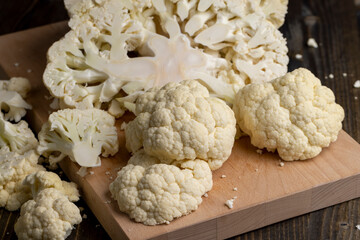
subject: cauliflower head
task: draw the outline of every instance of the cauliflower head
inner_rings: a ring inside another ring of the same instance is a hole
[[[14,124],[5,120],[0,116],[0,149],[6,147],[10,149],[10,151],[15,152],[19,154],[23,154],[28,151],[37,147],[38,142],[30,128],[28,126],[27,122],[23,121],[23,120],[18,123]]]
[[[53,188],[49,188],[41,191],[34,200],[29,200],[21,207],[20,216],[15,224],[14,228],[17,235],[20,240],[24,239],[29,240],[62,240],[67,238],[70,234],[75,224],[79,224],[82,220],[79,208],[74,204],[68,200],[68,198],[59,191]]]
[[[308,69],[300,68],[268,83],[258,84],[252,84],[245,87],[237,93],[233,108],[238,124],[243,131],[250,136],[252,144],[259,148],[265,148],[270,151],[277,150],[281,158],[288,161],[297,160],[303,160],[315,157],[320,153],[323,147],[327,147],[330,143],[335,141],[339,132],[342,128],[342,121],[344,118],[344,111],[342,107],[335,103],[335,98],[333,93],[329,88],[322,86],[320,80],[315,77]]]
[[[197,209],[203,199],[200,197],[212,188],[212,173],[207,163],[201,160],[192,160],[183,162],[178,166],[163,164],[156,164],[152,165],[153,161],[152,157],[142,153],[143,161],[138,162],[140,165],[129,164],[120,170],[115,181],[110,184],[110,191],[114,199],[117,200],[120,211],[127,213],[133,219],[146,225],[152,225],[168,223],[176,218],[186,215]],[[150,157],[150,163],[146,163]]]
[[[135,113],[137,117],[126,126],[125,131],[127,149],[133,153],[143,148],[147,154],[158,157],[164,163],[170,164],[176,161],[180,161],[187,159],[193,160],[197,158],[202,159],[208,162],[212,170],[220,168],[230,155],[233,147],[236,130],[236,120],[233,112],[229,106],[223,101],[214,97],[210,97],[207,89],[196,81],[190,80],[179,83],[169,83],[160,89],[154,88],[149,90],[137,99]]]
[[[232,104],[236,92],[246,84],[253,82],[264,82],[283,75],[287,72],[288,60],[286,42],[282,35],[271,22],[267,21],[264,11],[258,9],[264,8],[271,16],[275,16],[272,10],[276,4],[271,1],[256,1],[242,0],[243,5],[233,0],[204,1],[164,0],[159,1],[147,0],[136,1],[100,0],[86,0],[82,1],[69,1],[70,23],[71,31],[48,50],[48,64],[44,73],[44,83],[52,95],[62,100],[66,106],[81,108],[97,108],[108,109],[114,107],[108,112],[119,117],[127,107],[126,102],[133,102],[141,92],[156,86],[160,87],[169,82],[177,82],[187,79],[197,79],[207,87],[212,93]],[[117,97],[121,100],[119,106],[113,103]],[[286,7],[286,1],[276,0],[282,2],[280,5]]]
[[[114,117],[102,110],[96,109],[88,109],[84,110],[76,109],[65,109],[52,113],[49,117],[48,122],[44,124],[38,135],[39,139],[39,144],[37,151],[44,156],[49,158],[50,165],[52,165],[62,160],[65,156],[69,156],[72,161],[76,162],[83,167],[95,167],[101,165],[100,154],[106,157],[117,153],[119,146]]]
[[[0,207],[5,207],[7,210],[12,211],[19,209],[22,204],[31,198],[31,192],[29,188],[22,185],[22,182],[27,175],[44,169],[42,166],[37,164],[39,156],[34,150],[30,150],[22,155],[11,151],[6,147],[0,149]]]
[[[58,175],[52,172],[44,171],[40,171],[30,174],[24,179],[23,184],[31,189],[31,191],[33,198],[36,198],[39,193],[43,190],[49,188],[53,188],[59,191],[67,197],[70,201],[75,202],[79,200],[79,192],[75,183],[71,182],[62,181]]]

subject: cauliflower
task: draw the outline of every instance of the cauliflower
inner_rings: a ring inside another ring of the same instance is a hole
[[[335,98],[333,93],[329,88],[322,86],[320,80],[315,77],[310,71],[300,68],[268,83],[249,85],[240,90],[236,96],[235,102],[233,108],[238,123],[242,131],[249,135],[251,139],[251,143],[258,148],[265,148],[270,151],[277,150],[281,158],[288,161],[297,160],[303,160],[317,156],[321,151],[323,147],[327,147],[332,142],[336,140],[338,134],[342,127],[342,121],[344,118],[344,111],[341,106],[335,103]]]
[[[5,113],[3,117],[7,120],[14,121],[18,122],[24,116],[25,116],[27,108],[28,109],[32,109],[32,106],[27,103],[21,96],[19,93],[14,91],[0,90],[0,115],[3,115],[2,111]]]
[[[22,182],[27,175],[44,169],[42,166],[37,164],[38,162],[39,155],[36,154],[34,150],[27,151],[24,155],[20,155],[14,152],[10,152],[9,148],[5,147],[0,149],[0,207],[5,207],[7,210],[12,211],[19,209],[22,204],[31,198],[31,192],[29,188],[22,185]]]
[[[79,208],[74,204],[68,200],[68,198],[59,191],[53,188],[49,188],[41,191],[34,200],[30,200],[21,207],[20,216],[15,224],[14,228],[19,240],[62,240],[68,237],[73,229],[73,225],[78,224],[82,221]]]
[[[13,124],[5,120],[0,116],[0,149],[7,147],[13,152],[15,152],[19,154],[23,154],[28,151],[37,147],[38,142],[33,133],[29,128],[27,123],[23,120],[16,124]]]
[[[175,161],[180,161],[185,159],[189,159],[193,160],[197,158],[202,159],[208,162],[212,170],[220,168],[230,155],[233,147],[236,130],[236,121],[233,111],[222,100],[209,96],[208,90],[198,82],[193,80],[190,80],[179,83],[169,83],[160,89],[151,89],[139,97],[136,103],[136,108],[135,112],[137,117],[127,125],[125,129],[126,141],[126,147],[131,152],[135,152],[143,148],[146,153],[159,158],[161,162],[169,164]]]
[[[9,80],[0,80],[0,90],[13,91],[14,91],[20,94],[22,98],[26,98],[26,97],[28,93],[31,89],[31,85],[28,79],[27,78],[19,77],[14,77]]]
[[[193,160],[181,162],[178,167],[173,165],[159,164],[152,165],[154,159],[150,159],[150,163],[146,163],[151,156],[141,153],[142,161],[139,161],[140,165],[129,164],[120,170],[115,181],[110,184],[110,191],[113,197],[117,200],[120,211],[127,213],[133,219],[146,225],[152,225],[168,223],[176,218],[186,215],[198,208],[202,201],[201,196],[212,188],[212,173],[207,163],[201,160]],[[137,153],[132,158],[140,158],[136,157]]]
[[[257,11],[255,5],[267,7],[269,13],[272,5],[263,1],[255,3],[244,1],[244,10],[239,9],[233,0],[215,1],[207,1],[197,0],[189,2],[183,0],[147,1],[125,1],[113,0],[105,1],[86,0],[77,2],[68,1],[72,18],[69,23],[71,30],[64,38],[53,44],[48,53],[48,64],[44,73],[44,83],[52,95],[63,100],[67,106],[79,108],[98,108],[107,109],[112,106],[111,114],[120,116],[129,105],[125,102],[132,103],[141,92],[156,86],[162,86],[169,82],[178,82],[185,79],[198,80],[207,87],[212,94],[232,103],[236,92],[247,83],[268,81],[286,73],[288,60],[286,42],[279,31],[268,21],[262,11]],[[115,98],[120,98],[120,105],[113,104]]]
[[[37,149],[39,153],[49,158],[50,165],[52,165],[62,160],[65,156],[69,156],[72,161],[76,162],[83,167],[92,167],[101,166],[100,155],[105,156],[114,155],[118,150],[118,141],[114,118],[104,111],[97,109],[89,109],[85,110],[73,109],[66,109],[52,113],[49,117],[48,122],[44,124],[38,135],[39,139],[39,145]]]
[[[53,188],[59,191],[67,197],[70,201],[75,202],[79,200],[79,193],[76,184],[72,182],[61,181],[60,177],[56,174],[52,172],[44,171],[38,171],[27,176],[23,181],[23,185],[30,187],[33,198],[36,198],[39,193],[43,190],[47,188]]]

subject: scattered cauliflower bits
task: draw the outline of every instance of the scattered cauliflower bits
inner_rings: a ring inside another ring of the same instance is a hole
[[[70,234],[75,224],[79,224],[82,220],[78,207],[67,199],[68,198],[59,191],[53,188],[41,190],[34,200],[30,200],[21,206],[20,216],[14,227],[19,240],[31,239],[34,240],[62,240],[67,238]]]
[[[35,198],[43,190],[49,188],[53,188],[59,191],[67,197],[70,201],[75,202],[79,200],[79,192],[75,183],[71,182],[62,181],[58,175],[52,172],[44,171],[39,171],[26,176],[23,182],[23,185],[30,187],[32,195]]]
[[[335,103],[335,98],[333,93],[329,88],[322,86],[320,80],[315,77],[310,71],[300,68],[280,78],[276,79],[269,83],[248,85],[238,92],[233,109],[237,118],[237,122],[242,130],[250,136],[252,144],[259,148],[266,148],[270,151],[277,150],[281,158],[288,161],[297,160],[302,160],[314,157],[320,153],[323,147],[327,147],[332,142],[336,140],[338,134],[342,127],[342,121],[344,117],[344,111],[341,106]]]
[[[10,152],[8,148],[6,147],[0,149],[0,207],[5,207],[7,210],[12,211],[19,209],[22,204],[31,198],[31,192],[29,188],[22,185],[22,182],[27,175],[37,171],[44,170],[42,166],[37,164],[38,162],[39,155],[32,150],[20,155],[14,152]]]
[[[145,166],[129,164],[120,170],[114,182],[110,184],[110,191],[114,199],[117,200],[120,211],[127,213],[133,219],[146,225],[152,225],[168,223],[176,218],[186,215],[198,208],[202,201],[202,196],[212,188],[212,173],[207,163],[199,159],[194,161],[184,161],[178,166],[163,164],[157,164],[151,165],[145,162]],[[147,157],[142,160],[147,162]]]
[[[18,123],[14,124],[5,120],[0,116],[0,149],[5,148],[9,148],[9,151],[20,154],[23,154],[29,150],[34,149],[38,146],[38,142],[33,133],[26,122],[22,120]]]
[[[44,73],[44,83],[53,96],[61,99],[65,106],[80,108],[111,108],[111,114],[118,116],[124,113],[124,109],[131,107],[127,102],[132,103],[141,92],[155,86],[161,87],[168,82],[174,82],[186,79],[198,79],[209,88],[212,94],[232,103],[236,92],[247,83],[267,81],[286,74],[288,61],[286,41],[276,27],[266,20],[265,12],[272,18],[277,16],[278,9],[282,9],[281,17],[286,13],[287,0],[267,1],[244,1],[243,5],[234,0],[216,1],[195,0],[191,2],[181,1],[121,1],[117,0],[101,1],[86,0],[69,6],[72,17],[69,23],[72,30],[48,50],[48,64]],[[115,98],[119,98],[120,104],[114,104]]]
[[[100,155],[105,156],[114,155],[118,150],[118,141],[114,117],[104,111],[97,109],[89,109],[85,110],[73,109],[66,109],[52,113],[49,118],[48,122],[44,124],[38,135],[39,141],[38,152],[43,155],[49,158],[50,164],[54,164],[62,160],[65,156],[69,156],[71,160],[76,162],[83,167],[90,167],[101,166]]]
[[[29,81],[25,78],[18,77],[14,77],[9,80],[0,80],[0,118],[2,114],[5,120],[15,121],[18,122],[26,114],[26,110],[32,109],[32,106],[25,101],[24,99],[31,88]]]
[[[212,170],[220,168],[230,155],[234,142],[236,131],[236,122],[233,111],[228,107],[224,101],[210,96],[208,90],[198,82],[193,80],[176,83],[169,83],[160,89],[153,88],[139,97],[136,103],[136,113],[137,117],[127,125],[125,129],[126,141],[126,146],[129,151],[133,153],[143,148],[146,153],[159,158],[161,162],[169,164],[187,159],[193,160],[197,158],[202,159],[208,162]]]

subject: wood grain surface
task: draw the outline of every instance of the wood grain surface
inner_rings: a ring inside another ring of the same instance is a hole
[[[322,79],[323,83],[334,91],[338,102],[343,106],[346,112],[346,117],[344,123],[344,129],[355,139],[359,142],[360,130],[359,106],[360,90],[352,87],[354,81],[360,79],[359,22],[357,18],[357,9],[352,1],[300,1],[290,0],[289,13],[286,24],[281,30],[287,38],[290,51],[289,55],[292,60],[289,67],[290,70],[301,66],[307,67]],[[351,201],[298,217],[239,236],[238,239],[355,239],[360,238],[359,232],[355,227],[359,222],[360,199]],[[98,224],[90,212],[86,209],[87,218],[73,232],[69,239],[106,239],[106,234]],[[4,210],[0,210],[0,236],[4,239],[16,238],[13,232],[13,226],[18,213],[10,213]],[[306,46],[306,39],[311,36],[315,38],[320,45],[319,49],[311,49]],[[293,57],[299,52],[305,57],[300,61]],[[334,80],[328,77],[330,73],[334,75]],[[4,9],[0,3],[0,13]],[[343,77],[343,73],[347,73],[347,77]],[[22,28],[14,28],[11,30],[18,30]],[[0,32],[5,33],[1,27]]]

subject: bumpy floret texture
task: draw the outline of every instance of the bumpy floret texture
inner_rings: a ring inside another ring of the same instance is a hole
[[[197,0],[193,1],[120,1],[116,0],[102,1],[86,0],[69,4],[72,17],[69,24],[72,29],[63,39],[57,42],[49,49],[48,56],[49,62],[44,74],[44,82],[53,96],[61,99],[68,106],[79,108],[100,108],[107,109],[112,106],[110,113],[117,116],[121,115],[127,107],[126,102],[133,102],[141,92],[155,86],[161,87],[168,82],[176,82],[186,79],[196,79],[203,83],[214,94],[232,104],[236,92],[247,83],[268,81],[286,73],[288,60],[286,42],[275,26],[266,20],[265,11],[272,19],[279,12],[275,6],[286,10],[287,1],[246,1],[242,4],[232,0],[216,1]],[[115,98],[120,98],[120,104],[113,104]]]
[[[44,169],[42,166],[37,164],[39,156],[34,150],[31,150],[22,155],[12,152],[6,147],[0,150],[0,207],[5,207],[7,210],[12,211],[19,209],[22,204],[31,198],[31,192],[29,188],[22,185],[22,182],[27,175]]]
[[[28,79],[27,78],[19,77],[12,77],[14,78],[10,78],[10,80],[0,80],[0,90],[13,91],[14,91],[20,94],[22,98],[26,98],[26,97],[28,93],[31,89],[31,85]]]
[[[188,214],[192,211],[196,210],[202,201],[201,196],[212,188],[212,173],[207,163],[201,160],[185,161],[178,166],[162,164],[153,164],[145,163],[145,166],[129,164],[120,170],[115,181],[110,184],[110,191],[113,197],[117,200],[120,211],[127,213],[133,219],[146,225],[152,225],[168,223],[174,219]],[[143,160],[142,162],[146,162],[148,158],[142,154]]]
[[[49,158],[50,164],[54,164],[62,160],[65,156],[69,156],[71,160],[76,162],[83,167],[91,167],[100,166],[101,163],[99,155],[105,156],[114,155],[118,150],[118,141],[114,117],[104,111],[97,109],[89,109],[85,110],[73,109],[66,109],[52,113],[49,117],[48,122],[44,124],[38,135],[39,139],[39,145],[37,149],[39,153]]]
[[[52,172],[44,171],[40,171],[30,174],[24,179],[23,184],[31,189],[31,191],[33,198],[36,198],[39,193],[43,190],[49,188],[53,188],[59,191],[67,197],[70,201],[75,202],[79,200],[79,192],[75,183],[71,182],[62,181],[58,175]]]
[[[234,111],[239,125],[242,131],[249,135],[251,139],[251,143],[259,148],[265,148],[271,151],[277,150],[281,158],[288,161],[297,160],[302,160],[314,157],[320,153],[323,147],[329,146],[329,144],[337,139],[338,134],[342,127],[342,121],[344,118],[344,111],[341,106],[335,103],[335,98],[333,93],[329,88],[322,86],[320,80],[315,77],[310,71],[300,68],[277,79],[269,83],[248,85],[239,91],[236,97],[234,105]]]
[[[28,151],[37,147],[38,142],[30,128],[28,126],[27,122],[23,121],[23,120],[18,123],[14,124],[5,120],[0,116],[0,149],[5,148],[9,148],[10,151],[15,152],[19,154],[23,154]]]
[[[61,240],[65,239],[69,236],[74,225],[80,223],[82,219],[81,217],[79,208],[67,199],[68,198],[59,191],[53,188],[49,188],[40,192],[34,200],[30,200],[24,204],[21,208],[20,216],[14,226],[16,234],[20,240]]]
[[[131,152],[135,152],[143,148],[146,153],[150,155],[155,156],[163,162],[168,164],[186,159],[202,159],[208,162],[212,170],[219,168],[230,156],[233,145],[236,132],[236,122],[233,111],[227,106],[225,102],[217,98],[210,97],[207,89],[196,81],[190,80],[179,83],[169,83],[160,89],[155,88],[148,91],[139,97],[136,103],[136,113],[137,117],[127,125],[125,129],[126,141],[126,147]]]

